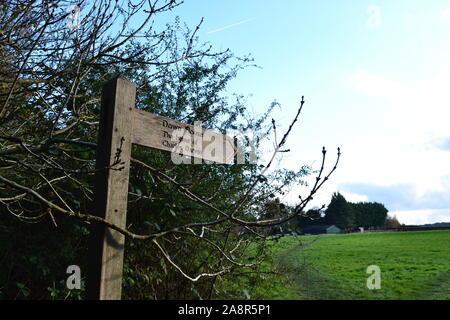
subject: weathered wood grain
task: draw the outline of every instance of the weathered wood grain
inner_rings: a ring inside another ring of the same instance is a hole
[[[182,154],[186,156],[224,164],[229,163],[233,158],[236,152],[233,139],[227,136],[208,129],[201,128],[164,117],[140,110],[134,108],[132,117],[133,125],[133,143],[139,145]],[[184,138],[179,142],[180,136]]]
[[[125,228],[126,218],[129,173],[132,136],[132,110],[134,110],[136,86],[123,77],[117,77],[105,84],[102,94],[102,100],[100,125],[98,139],[95,185],[94,186],[94,210],[93,214],[104,218],[108,221]],[[125,240],[124,236],[118,232],[98,224],[92,226],[89,250],[89,271],[87,289],[89,299],[114,300],[119,300],[121,296],[124,246]],[[115,162],[120,162],[111,167]]]

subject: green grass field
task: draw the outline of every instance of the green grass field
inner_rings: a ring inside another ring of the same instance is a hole
[[[356,234],[285,237],[274,243],[271,249],[274,261],[263,268],[275,267],[282,275],[270,275],[258,287],[254,287],[250,293],[253,298],[270,299],[450,299],[450,231],[440,231],[374,233]],[[381,290],[369,290],[366,285],[369,275],[366,271],[369,265],[378,265],[381,270]]]

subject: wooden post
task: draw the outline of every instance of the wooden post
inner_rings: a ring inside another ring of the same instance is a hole
[[[106,83],[102,92],[101,113],[99,127],[96,166],[96,172],[94,186],[94,201],[92,214],[103,218],[107,221],[120,227],[126,228],[127,201],[131,148],[132,144],[173,152],[181,148],[186,151],[185,155],[219,163],[227,163],[235,156],[236,150],[235,145],[230,137],[210,130],[200,131],[202,148],[198,148],[191,144],[193,138],[177,142],[170,141],[169,136],[177,129],[184,129],[196,133],[194,126],[143,111],[134,108],[136,91],[135,85],[124,78],[119,76]],[[89,242],[88,263],[87,298],[93,300],[119,300],[121,296],[124,248],[125,238],[122,234],[99,223],[92,223]],[[205,145],[215,150],[214,156],[205,152]],[[209,138],[214,137],[213,142],[202,140],[206,133]]]
[[[96,173],[94,185],[94,202],[92,214],[104,218],[108,221],[122,227],[126,227],[126,216],[131,147],[132,143],[132,112],[134,108],[136,88],[134,84],[119,76],[106,83],[102,91],[101,114],[99,128],[96,167]],[[123,260],[125,237],[118,232],[97,223],[93,223],[89,242],[88,265],[87,298],[97,300],[119,300],[121,296]]]

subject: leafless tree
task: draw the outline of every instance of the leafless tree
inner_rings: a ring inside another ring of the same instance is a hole
[[[278,154],[284,152],[288,137],[298,120],[305,102],[301,100],[296,114],[286,132],[280,135],[274,120],[270,126],[275,148],[267,165],[252,169],[255,174],[237,198],[229,199],[227,207],[218,205],[227,195],[221,183],[207,195],[194,192],[193,187],[171,174],[173,167],[159,168],[136,158],[132,159],[132,165],[149,172],[161,183],[168,183],[188,201],[209,211],[208,218],[202,216],[202,221],[182,222],[175,226],[154,232],[138,233],[112,224],[90,213],[89,206],[92,199],[91,181],[95,171],[94,157],[82,155],[88,150],[95,150],[100,97],[98,88],[117,71],[135,73],[146,80],[138,84],[138,89],[146,86],[149,81],[158,82],[165,66],[178,66],[181,62],[220,57],[225,52],[213,52],[210,47],[195,47],[197,34],[202,21],[185,35],[183,43],[177,42],[173,26],[158,27],[153,18],[182,4],[174,0],[115,0],[81,1],[11,0],[0,3],[0,202],[4,210],[23,222],[34,223],[50,218],[57,227],[59,216],[72,217],[90,223],[101,223],[122,233],[129,238],[150,241],[171,266],[191,282],[224,274],[237,267],[251,266],[239,253],[250,241],[251,237],[268,238],[261,230],[287,221],[299,215],[335,170],[340,156],[339,150],[336,161],[329,171],[325,171],[326,149],[322,150],[322,164],[308,194],[302,198],[290,214],[272,219],[261,219],[257,212],[250,213],[254,208],[260,185],[269,183],[261,178],[268,174]],[[191,238],[210,247],[217,256],[215,262],[194,275],[189,274],[176,262],[176,258],[168,247],[172,242]],[[130,189],[131,201],[155,198],[152,194],[138,194]],[[105,170],[114,169],[115,163]]]

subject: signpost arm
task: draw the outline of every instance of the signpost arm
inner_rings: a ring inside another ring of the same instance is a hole
[[[94,185],[94,202],[92,214],[99,216],[116,225],[122,227],[126,226],[127,199],[132,138],[132,114],[135,104],[135,95],[136,89],[135,85],[124,78],[119,76],[106,83],[102,91],[101,114],[99,126],[96,166],[96,173]],[[99,223],[93,223],[89,241],[87,295],[87,299],[117,300],[121,298],[123,259],[125,238],[122,234]]]

